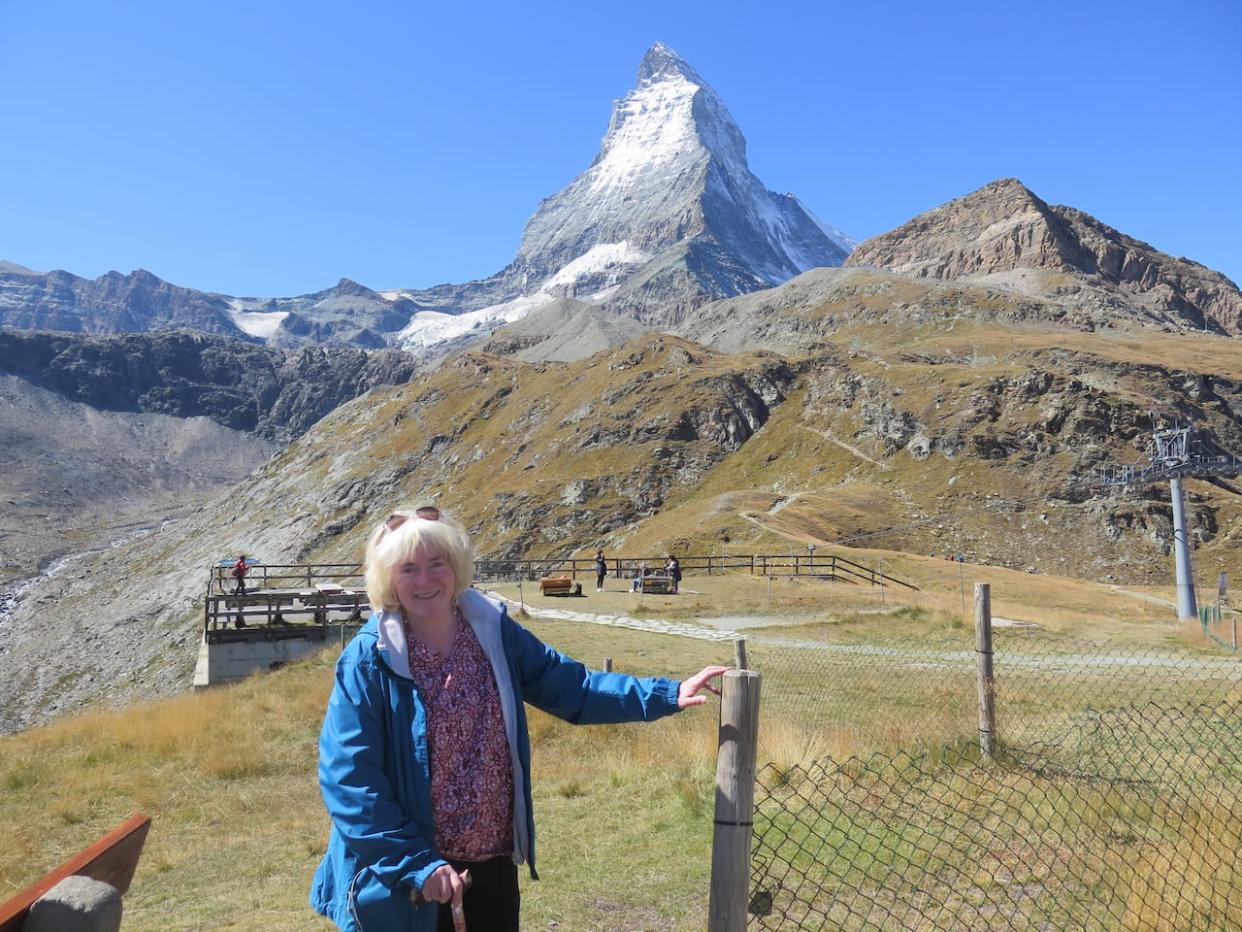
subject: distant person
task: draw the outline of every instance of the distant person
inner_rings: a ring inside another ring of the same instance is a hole
[[[604,591],[604,583],[607,573],[607,565],[603,550],[598,548],[595,555],[595,567],[597,579],[597,592]]]
[[[595,672],[546,645],[509,617],[505,605],[469,587],[474,571],[474,548],[463,526],[434,508],[395,512],[373,530],[366,549],[365,579],[373,615],[340,656],[319,742],[319,783],[332,824],[326,852],[311,885],[310,905],[346,930],[518,932],[520,899],[517,866],[525,861],[536,878],[529,736],[524,702],[576,724],[650,721],[705,702],[724,666],[709,666],[684,681]],[[473,884],[467,892],[462,877],[468,869]],[[670,853],[651,851],[653,863]]]
[[[671,589],[672,593],[676,594],[679,588],[679,584],[682,576],[679,560],[675,555],[669,554],[666,559],[665,568],[665,574],[671,578],[672,582]]]
[[[234,564],[231,571],[231,576],[235,579],[234,595],[246,595],[245,579],[249,568],[245,554],[243,552]]]

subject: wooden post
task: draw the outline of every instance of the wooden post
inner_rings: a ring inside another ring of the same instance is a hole
[[[708,932],[746,932],[750,880],[750,861],[753,830],[753,807],[756,764],[761,677],[757,672],[731,669],[723,675],[716,784],[716,796],[709,909]]]
[[[748,666],[746,648],[746,638],[738,638],[734,640],[735,658],[735,667],[739,670],[747,670]]]
[[[613,659],[610,657],[606,657],[604,661],[604,672],[613,672]]]
[[[979,720],[979,739],[982,758],[986,761],[992,761],[995,747],[995,687],[993,671],[993,644],[990,599],[990,584],[975,583],[975,614]]]

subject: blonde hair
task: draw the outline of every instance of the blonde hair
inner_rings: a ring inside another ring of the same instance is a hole
[[[474,573],[474,549],[468,534],[460,523],[442,512],[437,520],[416,517],[413,510],[398,510],[380,523],[371,534],[366,550],[365,563],[366,590],[371,607],[377,611],[399,611],[400,605],[393,583],[396,567],[409,560],[420,547],[443,553],[456,575],[454,599],[470,586]],[[389,526],[401,518],[401,522],[395,529]]]

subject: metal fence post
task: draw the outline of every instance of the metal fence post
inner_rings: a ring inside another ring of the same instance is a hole
[[[986,761],[992,761],[995,747],[995,687],[993,671],[993,643],[990,598],[990,584],[975,583],[975,616],[979,717],[979,739],[982,758]]]
[[[716,783],[716,795],[708,928],[709,932],[746,932],[749,891],[751,846],[761,678],[757,671],[731,670],[723,675]]]

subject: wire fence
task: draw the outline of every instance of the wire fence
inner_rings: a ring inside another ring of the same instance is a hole
[[[1200,622],[1206,637],[1220,647],[1236,653],[1239,649],[1239,612],[1232,609],[1225,609],[1218,603],[1199,608]]]
[[[750,664],[764,675],[749,911],[751,929],[1064,929],[1205,930],[1242,929],[1242,662],[1234,652],[1207,652],[1170,641],[1154,647],[1074,642],[1041,631],[999,628],[993,638],[997,745],[991,760],[980,756],[979,704],[973,631],[965,627],[921,634],[917,645],[852,642],[848,631],[825,632],[822,638],[751,641]]]

